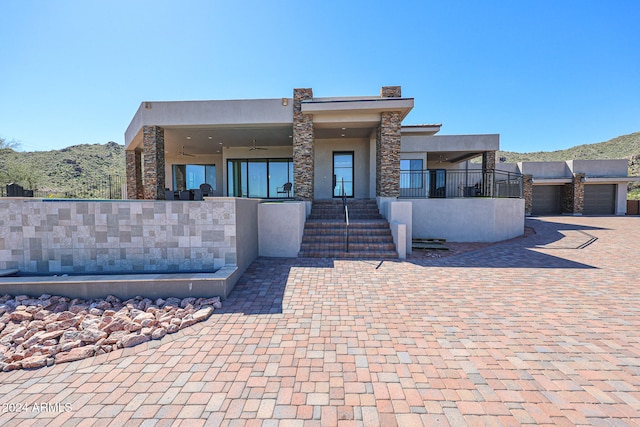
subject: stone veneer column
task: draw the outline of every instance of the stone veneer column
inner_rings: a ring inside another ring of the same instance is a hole
[[[564,185],[562,197],[562,203],[563,213],[577,215],[582,215],[584,203],[584,184],[583,180],[586,175],[583,173],[573,173],[572,182]]]
[[[128,199],[143,199],[142,173],[141,154],[139,150],[125,151],[126,161],[127,196]]]
[[[485,151],[482,155],[483,186],[482,195],[485,197],[493,197],[493,178],[494,176],[493,171],[495,170],[496,160],[495,151]]]
[[[523,196],[525,204],[525,215],[532,215],[532,204],[533,182],[533,175],[525,174],[523,177]]]
[[[294,89],[293,104],[293,154],[295,194],[298,199],[306,201],[312,201],[314,197],[314,137],[313,120],[312,115],[302,113],[301,106],[303,100],[309,100],[313,98],[313,93],[311,88],[304,89]]]
[[[143,126],[144,138],[144,199],[161,200],[165,200],[165,169],[164,146],[164,128],[157,126]]]
[[[393,111],[381,113],[381,120],[377,135],[376,146],[376,195],[382,197],[398,197],[400,194],[400,156],[401,134],[401,112]],[[401,86],[386,86],[381,88],[380,95],[383,98],[401,98]]]
[[[494,151],[485,151],[482,155],[482,166],[483,172],[491,171],[495,169],[496,165],[496,152]]]

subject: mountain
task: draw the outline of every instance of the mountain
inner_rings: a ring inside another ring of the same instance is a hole
[[[114,142],[109,142],[105,144],[84,144],[71,146],[60,150],[28,152],[16,151],[10,148],[0,149],[0,183],[16,182],[28,189],[33,189],[42,192],[66,192],[88,183],[99,182],[113,175],[125,176],[125,164],[124,147]]]
[[[498,159],[503,157],[510,163],[526,161],[554,161],[577,160],[616,159],[623,159],[625,158],[629,160],[629,174],[636,176],[640,175],[640,132],[619,136],[608,141],[597,143],[580,145],[568,149],[548,152],[517,153],[513,152],[500,151],[495,155]]]

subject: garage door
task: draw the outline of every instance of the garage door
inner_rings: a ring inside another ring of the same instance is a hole
[[[532,201],[532,215],[558,215],[562,213],[561,197],[563,186],[561,185],[544,185],[540,186],[533,186]]]
[[[592,184],[590,185],[585,185],[584,192],[584,208],[583,213],[586,215],[610,215],[615,213],[615,207],[616,185],[612,184],[602,184],[596,185]]]

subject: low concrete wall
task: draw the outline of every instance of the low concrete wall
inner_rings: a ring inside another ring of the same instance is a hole
[[[394,243],[396,244],[396,248],[399,254],[403,253],[408,254],[412,254],[412,245],[413,223],[412,219],[413,215],[412,210],[412,203],[407,201],[392,201],[388,203],[388,220],[391,224],[395,223],[404,225],[406,238],[403,240],[399,239],[398,240],[394,234]]]
[[[393,238],[394,243],[396,247],[399,259],[406,259],[407,255],[407,247],[411,247],[410,242],[412,241],[407,238],[407,229],[406,225],[395,221],[390,223],[390,228]]]
[[[506,199],[470,198],[468,199],[409,199],[412,203],[413,238],[442,238],[452,242],[494,242],[508,239],[522,235],[524,231],[524,199]]]
[[[258,207],[258,223],[259,255],[269,257],[297,257],[301,245],[306,215],[306,204],[303,202],[286,202],[284,203],[261,203]]]
[[[0,294],[29,295],[37,297],[43,294],[64,296],[70,298],[80,298],[88,300],[113,295],[123,300],[129,299],[141,295],[152,299],[172,297],[184,298],[191,297],[208,297],[219,296],[224,300],[232,290],[240,275],[236,266],[222,267],[214,273],[159,274],[111,275],[60,276],[0,277]]]
[[[258,207],[261,200],[257,199],[235,198],[228,198],[235,201],[235,211],[234,209],[235,219],[234,223],[235,229],[235,250],[236,260],[235,265],[237,265],[242,274],[246,269],[258,256]]]

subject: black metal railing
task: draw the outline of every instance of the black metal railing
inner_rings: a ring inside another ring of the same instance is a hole
[[[523,198],[523,175],[515,172],[495,170],[484,172],[480,170],[448,170],[441,169],[437,170],[400,171],[400,197],[405,198],[461,198],[478,197],[501,198]]]
[[[110,175],[103,179],[91,180],[85,180],[73,185],[73,189],[60,189],[56,188],[42,189],[35,189],[28,197],[42,198],[81,199],[96,199],[117,200],[125,198],[126,186],[126,177],[118,175]],[[0,191],[0,197],[8,197],[7,186],[3,185]]]

